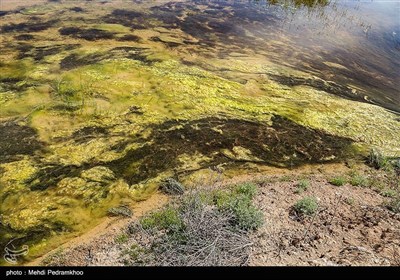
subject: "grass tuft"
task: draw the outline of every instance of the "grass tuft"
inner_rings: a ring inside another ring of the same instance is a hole
[[[339,177],[335,177],[329,180],[329,183],[336,186],[343,186],[346,182],[346,178],[345,178],[341,176],[337,176]]]
[[[306,197],[302,199],[296,202],[296,203],[293,207],[297,214],[301,216],[304,215],[310,216],[316,213],[316,212],[318,208],[318,203],[315,197]]]
[[[305,191],[307,191],[308,188],[310,184],[309,180],[303,179],[298,182],[297,187],[295,191],[295,193],[301,193]]]

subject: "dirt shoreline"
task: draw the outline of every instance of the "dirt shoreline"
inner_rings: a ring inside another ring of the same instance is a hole
[[[168,201],[168,197],[159,193],[156,193],[147,200],[137,203],[133,209],[133,216],[129,218],[115,217],[107,217],[98,225],[81,235],[70,240],[53,250],[36,259],[25,264],[25,266],[37,266],[42,265],[42,263],[47,257],[63,250],[67,250],[73,248],[78,248],[87,246],[105,239],[109,239],[113,237],[123,228],[133,220],[135,220],[142,216],[147,212],[162,206]]]
[[[238,176],[219,182],[219,186],[251,181],[258,183],[258,193],[255,198],[255,204],[264,212],[264,224],[259,230],[251,234],[253,247],[249,262],[250,266],[384,266],[400,266],[400,214],[395,214],[383,206],[387,199],[376,191],[366,187],[356,186],[347,183],[342,186],[335,186],[327,181],[337,174],[344,174],[351,169],[342,164],[322,165],[295,170],[282,169],[278,174],[258,173]],[[129,248],[129,242],[125,244],[117,240],[125,231],[127,225],[147,212],[162,206],[168,201],[168,197],[157,194],[140,204],[134,210],[134,217],[127,219],[114,219],[108,218],[101,224],[83,235],[72,240],[38,259],[25,265],[30,266],[41,265],[72,266],[123,266],[122,253]],[[292,206],[303,197],[315,197],[319,205],[318,211],[314,216],[301,219],[293,215]],[[298,192],[298,183],[303,177],[310,183],[306,190]],[[360,166],[360,169],[368,167]]]

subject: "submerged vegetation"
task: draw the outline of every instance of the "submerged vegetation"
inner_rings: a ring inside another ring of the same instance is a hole
[[[139,3],[133,7],[131,1],[108,2],[90,1],[51,1],[45,4],[34,4],[1,13],[0,46],[0,211],[1,249],[10,239],[18,238],[18,243],[31,245],[30,257],[35,257],[54,245],[55,240],[65,238],[94,225],[105,215],[132,216],[130,204],[146,199],[157,190],[182,195],[184,189],[175,179],[206,169],[233,171],[246,168],[249,164],[291,168],[307,164],[337,162],[368,157],[368,163],[378,169],[386,168],[391,160],[400,156],[400,124],[398,115],[388,110],[399,111],[395,77],[385,70],[398,68],[395,62],[365,61],[367,51],[354,54],[354,62],[345,64],[346,52],[328,53],[310,45],[305,48],[295,33],[287,31],[287,39],[280,38],[281,24],[285,17],[280,7],[289,7],[301,12],[329,6],[329,1],[267,1],[273,6],[263,9],[253,3],[213,1],[203,4],[189,1]],[[202,211],[218,220],[216,227],[230,225],[225,233],[231,239],[231,231],[247,231],[260,227],[261,214],[251,203],[255,190],[253,185],[241,185],[237,189],[214,193],[200,204]],[[171,207],[142,221],[143,228],[174,227],[174,238],[183,233],[191,237],[192,231],[185,232],[181,209]],[[349,182],[357,187],[375,183],[355,175]],[[305,179],[298,184],[299,192],[306,191],[309,183]],[[308,213],[313,203],[306,201],[298,207]],[[365,66],[361,72],[354,65]],[[141,251],[134,247],[133,256]],[[299,57],[292,56],[295,47]]]
[[[296,7],[306,6],[307,7],[324,6],[328,5],[330,1],[331,0],[267,0],[270,4],[275,5],[279,4],[282,5],[292,5]]]

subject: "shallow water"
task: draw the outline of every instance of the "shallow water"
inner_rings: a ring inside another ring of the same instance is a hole
[[[0,6],[0,152],[1,247],[14,237],[18,243],[31,245],[29,258],[34,258],[72,236],[98,223],[110,207],[142,200],[156,191],[161,180],[171,176],[184,180],[185,176],[208,168],[212,170],[246,170],[248,164],[269,165],[286,168],[307,164],[344,161],[349,158],[358,158],[372,147],[380,149],[389,156],[400,157],[400,3],[388,2],[275,0],[271,1],[38,1],[22,1],[2,0]]]

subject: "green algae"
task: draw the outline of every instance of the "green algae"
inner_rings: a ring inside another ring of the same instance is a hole
[[[0,141],[0,163],[8,162],[16,160],[20,157],[24,155],[34,155],[38,151],[40,151],[43,147],[43,143],[37,140],[37,135],[36,131],[32,128],[23,124],[19,124],[16,122],[9,121],[11,122],[0,123],[0,132],[1,136]]]
[[[281,5],[288,6],[292,5],[296,7],[298,7],[305,6],[310,8],[318,6],[325,6],[329,4],[330,0],[269,0],[266,2],[268,2],[273,5],[279,4]]]
[[[398,116],[378,106],[366,103],[363,95],[364,91],[356,86],[346,85],[345,92],[351,94],[358,92],[357,98],[344,99],[341,91],[330,90],[328,81],[294,67],[286,66],[246,49],[232,49],[218,41],[214,42],[217,50],[226,47],[227,51],[223,58],[217,58],[203,46],[223,37],[217,31],[221,26],[213,22],[208,43],[198,34],[189,34],[180,20],[171,20],[176,28],[164,27],[166,19],[151,19],[142,23],[143,11],[124,13],[118,18],[113,12],[104,23],[89,17],[91,12],[99,18],[109,12],[105,7],[94,11],[94,6],[87,4],[87,14],[82,11],[84,25],[66,18],[65,26],[107,31],[111,34],[107,40],[96,37],[93,41],[61,35],[59,29],[64,26],[57,24],[46,31],[35,32],[29,51],[16,51],[10,46],[3,45],[8,54],[1,54],[0,75],[0,133],[6,138],[0,138],[0,180],[1,226],[7,234],[1,242],[17,236],[32,245],[34,254],[39,255],[53,245],[49,240],[62,240],[75,232],[81,232],[98,222],[110,208],[124,203],[129,204],[146,199],[155,192],[163,179],[176,175],[189,176],[193,172],[216,168],[230,174],[254,164],[289,168],[307,163],[343,161],[356,156],[371,147],[380,148],[387,156],[400,157],[400,124]],[[42,6],[23,10],[27,13],[40,15],[43,9],[43,20],[48,21],[51,14]],[[136,40],[120,41],[125,35]],[[22,22],[22,15],[16,15],[16,23]],[[338,68],[334,61],[325,66]],[[14,118],[23,121],[8,125]],[[74,5],[62,2],[64,9]],[[296,82],[287,81],[288,76]],[[320,80],[325,86],[319,88]],[[6,41],[6,34],[0,37]]]
[[[0,80],[3,82],[8,80],[16,82],[24,80],[27,74],[27,70],[32,66],[26,62],[28,61],[17,61],[15,62],[9,62],[1,65],[1,69],[2,69],[0,76]]]
[[[19,12],[24,15],[43,15],[47,14],[52,11],[54,7],[52,7],[49,5],[36,5],[34,6],[28,7],[21,10]]]
[[[44,224],[59,224],[63,221],[67,230],[74,230],[74,224],[81,223],[84,219],[80,216],[67,221],[62,220],[63,215],[72,215],[66,210],[79,205],[89,205],[101,201],[109,207],[112,196],[139,201],[149,196],[157,187],[157,182],[169,175],[163,173],[174,166],[180,170],[194,169],[224,163],[222,159],[214,160],[212,154],[217,151],[206,152],[190,151],[185,140],[180,143],[181,136],[172,134],[179,130],[179,125],[186,129],[183,121],[210,115],[234,116],[240,118],[250,119],[261,124],[271,124],[271,118],[273,114],[281,115],[306,126],[325,130],[334,134],[357,139],[362,135],[373,136],[380,132],[380,138],[368,137],[369,143],[397,150],[395,131],[399,129],[399,124],[391,114],[376,106],[340,99],[323,92],[304,87],[296,87],[290,88],[271,81],[266,82],[258,88],[256,101],[251,94],[255,94],[239,83],[230,81],[195,67],[184,66],[175,61],[168,61],[157,63],[150,67],[138,62],[123,60],[115,71],[116,61],[105,61],[100,65],[88,66],[89,74],[96,82],[96,90],[108,98],[109,109],[106,114],[95,114],[92,103],[87,101],[82,111],[69,113],[61,111],[55,112],[51,106],[31,116],[31,125],[42,125],[48,120],[56,118],[60,121],[47,123],[56,125],[53,129],[58,133],[48,137],[42,127],[38,127],[39,134],[50,142],[46,148],[47,154],[41,161],[62,166],[77,166],[76,174],[89,163],[100,162],[110,167],[117,177],[125,179],[110,189],[104,187],[101,183],[90,181],[84,176],[90,171],[83,171],[79,177],[71,177],[71,170],[64,170],[65,178],[58,182],[47,182],[48,187],[58,189],[53,195],[64,198],[69,196],[71,200],[45,200],[37,206],[15,211],[15,214],[2,214],[7,217],[4,221],[14,230],[19,231],[23,230],[27,231]],[[280,165],[279,161],[287,162],[282,166],[290,166],[296,162],[291,151],[276,162],[260,159],[260,153],[254,154],[253,147],[229,144],[221,153],[228,161],[246,161]],[[214,139],[226,137],[223,126],[226,121],[220,121],[217,125],[207,128],[195,122],[190,133],[201,132],[201,134],[189,137],[182,133],[192,145],[200,146],[207,134]],[[154,142],[154,138],[161,137],[146,133],[144,128],[151,124],[159,124],[169,119],[178,119],[169,129],[171,135],[159,139],[154,146],[140,144]],[[135,80],[131,83],[125,83],[116,76],[136,76],[139,68],[141,80]],[[364,129],[363,122],[370,119],[375,121],[379,128]],[[261,145],[264,155],[278,155],[277,151]],[[132,104],[142,108],[142,114],[131,114],[129,109]],[[171,141],[184,146],[165,149],[161,143],[170,143]],[[104,135],[84,129],[84,127],[96,126]],[[89,216],[93,214],[90,206],[79,206]],[[65,125],[73,115],[74,123],[70,129],[65,130]],[[318,160],[341,159],[328,155],[323,155]],[[176,149],[182,149],[186,154],[181,156],[173,155]],[[53,173],[45,173],[41,177],[57,178]],[[71,71],[69,82],[73,84],[75,73]],[[123,144],[128,136],[133,136],[130,144]],[[64,206],[57,211],[47,211],[60,205]],[[243,133],[244,127],[233,129]],[[46,193],[36,193],[35,196],[42,197]],[[122,70],[128,70],[126,75],[121,75]],[[337,126],[341,119],[344,125]],[[307,155],[300,147],[300,153]],[[20,207],[26,204],[22,199]],[[389,147],[383,143],[393,143]],[[120,172],[124,165],[126,171]],[[114,88],[110,88],[110,79]],[[131,94],[136,91],[140,94]],[[338,114],[339,107],[342,113]]]

